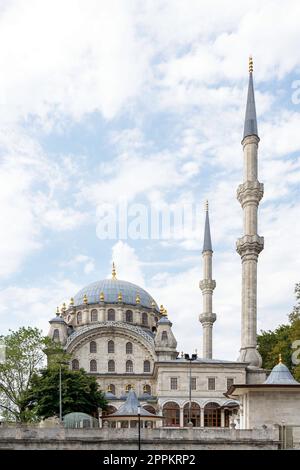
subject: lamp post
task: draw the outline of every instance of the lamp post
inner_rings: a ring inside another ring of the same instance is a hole
[[[191,421],[191,382],[192,377],[191,375],[192,371],[191,362],[197,359],[197,354],[192,354],[190,358],[189,354],[186,354],[184,355],[185,359],[189,361],[189,420],[188,424],[189,426],[193,424]]]
[[[140,452],[141,448],[141,407],[139,406],[137,407],[138,419],[138,449]]]
[[[69,363],[65,361],[60,361],[56,363],[59,364],[59,421],[61,425],[62,423],[62,365],[68,365]]]

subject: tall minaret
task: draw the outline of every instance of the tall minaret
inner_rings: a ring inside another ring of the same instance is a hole
[[[203,313],[199,315],[199,321],[201,322],[203,329],[203,358],[210,359],[212,358],[212,334],[213,324],[216,319],[216,314],[212,312],[212,303],[213,291],[216,286],[216,282],[212,278],[212,257],[213,253],[211,239],[208,206],[208,202],[206,202],[206,214],[205,223],[204,240],[202,253],[203,259],[203,280],[199,284],[203,297]]]
[[[237,198],[241,205],[244,213],[244,236],[237,241],[237,251],[241,257],[242,265],[242,302],[241,335],[241,347],[239,361],[248,362],[250,366],[260,367],[262,363],[262,359],[257,349],[257,267],[258,255],[263,249],[264,243],[264,239],[257,234],[257,214],[259,202],[263,196],[263,184],[258,181],[258,147],[259,139],[258,135],[256,113],[253,83],[253,62],[251,56],[249,59],[249,80],[246,113],[245,117],[244,132],[242,143],[244,155],[244,175],[243,184],[239,185],[237,192]]]

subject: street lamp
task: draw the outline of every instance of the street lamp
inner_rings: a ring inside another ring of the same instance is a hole
[[[192,354],[190,358],[189,354],[184,354],[185,360],[188,360],[190,364],[189,369],[189,420],[188,425],[192,425],[191,418],[191,381],[192,377],[191,375],[192,369],[191,365],[192,361],[193,361],[197,359],[197,354]]]
[[[65,361],[60,361],[56,363],[59,364],[59,421],[61,425],[62,423],[62,365],[68,365],[69,363]]]
[[[140,420],[141,416],[141,406],[139,406],[137,407],[138,421],[138,449],[140,452],[141,448],[141,418]]]

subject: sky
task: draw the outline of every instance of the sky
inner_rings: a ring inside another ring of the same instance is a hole
[[[60,305],[90,283],[110,276],[112,260],[116,263],[118,278],[133,282],[144,288],[161,304],[167,308],[178,343],[178,351],[191,352],[202,350],[202,328],[198,318],[203,308],[199,281],[202,277],[202,245],[204,225],[204,200],[209,200],[214,259],[213,276],[217,284],[214,294],[214,311],[217,315],[214,331],[214,357],[222,359],[237,359],[240,345],[241,265],[235,246],[237,238],[242,236],[242,210],[236,198],[236,190],[243,177],[242,137],[248,78],[248,56],[253,54],[255,91],[259,133],[259,180],[265,184],[265,193],[259,209],[259,234],[265,237],[265,247],[258,260],[258,331],[272,329],[286,321],[294,303],[294,285],[299,282],[300,224],[300,58],[300,1],[161,0],[0,0],[0,297],[0,332],[4,334],[21,326],[37,326],[47,333],[49,320]],[[194,226],[155,237],[147,235],[153,211],[176,210],[184,207],[192,208]],[[112,230],[104,237],[102,224],[106,214],[115,210],[114,220],[117,225],[124,222],[122,207],[132,223],[129,231]],[[139,234],[134,229],[141,220],[149,225]]]

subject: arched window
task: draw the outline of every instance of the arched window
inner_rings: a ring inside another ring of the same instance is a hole
[[[142,315],[142,325],[147,326],[148,324],[148,316],[146,312],[143,312]]]
[[[221,427],[221,409],[220,407],[217,403],[211,402],[205,406],[204,411],[204,426],[207,427]]]
[[[115,361],[113,360],[109,360],[108,363],[108,372],[115,372]]]
[[[93,360],[90,361],[90,371],[92,372],[96,372],[97,370],[97,361],[93,359]]]
[[[144,372],[150,372],[150,362],[149,360],[145,360],[144,363]]]
[[[77,312],[77,324],[81,324],[82,322],[82,312],[78,311],[80,312]]]
[[[98,320],[98,311],[95,309],[94,308],[91,312],[91,322],[97,322]]]
[[[168,340],[168,336],[167,331],[162,331],[162,333],[161,337],[162,341],[166,341]]]
[[[108,389],[110,392],[111,393],[115,395],[116,389],[115,390],[115,386],[114,384],[110,384],[108,387]]]
[[[133,354],[133,346],[131,342],[127,342],[126,345],[126,354]]]
[[[77,359],[73,359],[72,362],[72,370],[79,370],[79,361]]]
[[[55,341],[59,341],[60,339],[59,331],[58,329],[54,329],[53,334],[53,340]]]
[[[132,323],[133,321],[133,312],[131,310],[127,310],[125,314],[125,321],[128,322]]]
[[[145,384],[147,385],[144,385],[143,389],[143,393],[147,393],[147,394],[151,395],[151,386],[149,384]]]
[[[174,402],[167,402],[163,407],[164,425],[165,426],[179,427],[180,425],[180,409],[178,404]]]
[[[113,309],[109,309],[108,312],[108,321],[115,321],[115,310]]]
[[[128,393],[130,389],[131,390],[132,389],[132,385],[131,384],[127,384],[125,388],[125,392]]]
[[[201,426],[200,415],[200,405],[194,402],[191,402],[191,408],[189,403],[187,403],[184,407],[184,426],[188,426],[188,423],[191,422],[193,423],[193,427],[199,427]]]
[[[93,342],[90,342],[90,353],[96,353],[97,351],[97,345],[95,341],[91,341]]]
[[[126,363],[126,372],[128,373],[132,373],[133,371],[133,362],[131,360],[127,360]]]
[[[115,347],[114,342],[115,341],[112,340],[108,341],[108,353],[114,353],[115,351]]]
[[[154,319],[157,324],[158,321],[158,317],[156,316],[155,315]]]

